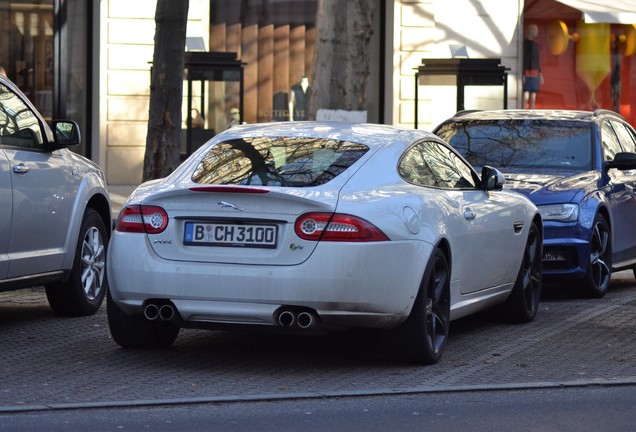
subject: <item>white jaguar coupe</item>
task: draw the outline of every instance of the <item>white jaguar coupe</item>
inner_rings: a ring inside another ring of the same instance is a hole
[[[496,169],[485,167],[479,176],[463,157],[432,133],[380,125],[318,122],[287,122],[236,126],[212,138],[166,178],[142,184],[130,196],[119,215],[110,245],[107,269],[110,286],[107,309],[110,332],[120,346],[134,348],[166,348],[174,342],[181,328],[228,329],[267,328],[290,332],[308,332],[364,328],[376,329],[401,359],[422,364],[436,363],[444,353],[450,321],[496,305],[511,321],[531,322],[537,313],[541,286],[542,220],[535,206],[520,194],[502,190],[503,177]]]

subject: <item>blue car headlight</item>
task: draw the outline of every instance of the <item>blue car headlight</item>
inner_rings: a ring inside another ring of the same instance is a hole
[[[542,217],[545,220],[564,222],[574,222],[578,220],[579,210],[578,204],[568,203],[562,203],[564,204],[541,205],[537,206]]]

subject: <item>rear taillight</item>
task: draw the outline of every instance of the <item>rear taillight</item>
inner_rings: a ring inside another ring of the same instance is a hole
[[[129,232],[153,234],[157,234],[164,231],[168,224],[168,216],[166,211],[162,208],[158,206],[130,205],[122,210],[117,220],[115,230],[122,232]]]
[[[379,229],[367,221],[355,216],[344,214],[320,213],[308,213],[300,216],[295,223],[295,233],[301,238],[307,240],[362,242],[389,241],[388,237]]]

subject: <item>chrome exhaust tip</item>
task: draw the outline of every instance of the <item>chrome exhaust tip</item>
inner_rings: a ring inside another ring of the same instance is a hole
[[[314,318],[311,313],[305,312],[301,312],[297,317],[297,324],[300,328],[305,329],[309,328],[310,327],[314,324]]]
[[[296,318],[294,314],[292,312],[288,311],[284,311],[279,314],[278,320],[279,324],[284,327],[291,327],[295,322]]]
[[[175,313],[174,308],[170,305],[162,305],[159,310],[159,316],[162,320],[167,321],[171,320],[174,317]]]
[[[150,320],[154,320],[158,318],[159,316],[159,308],[154,304],[148,304],[144,309],[144,315],[146,319]]]

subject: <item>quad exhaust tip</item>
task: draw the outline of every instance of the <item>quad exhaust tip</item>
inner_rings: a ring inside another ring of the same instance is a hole
[[[307,329],[312,327],[317,323],[317,318],[314,312],[304,310],[299,312],[291,309],[284,309],[278,316],[278,324],[282,327],[291,327],[295,326],[302,329]],[[170,321],[174,319],[176,314],[175,307],[171,304],[163,304],[149,303],[143,308],[143,313],[145,318],[152,321],[155,320]]]
[[[307,329],[315,325],[316,321],[315,315],[307,311],[297,312],[290,310],[286,309],[281,312],[278,317],[278,322],[280,326],[285,327],[289,327],[296,326],[302,329]]]

